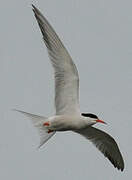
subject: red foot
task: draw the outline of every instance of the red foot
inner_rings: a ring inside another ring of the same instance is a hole
[[[50,125],[49,122],[46,122],[42,125],[45,126],[49,126]]]
[[[53,132],[53,130],[48,130],[48,134],[49,133]]]

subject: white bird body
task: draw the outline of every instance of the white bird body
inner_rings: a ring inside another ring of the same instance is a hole
[[[55,101],[56,115],[49,117],[49,118],[28,113],[23,111],[17,110],[22,113],[29,117],[32,121],[35,127],[39,130],[40,138],[40,145],[39,147],[43,145],[46,141],[56,133],[56,131],[67,131],[71,130],[83,136],[91,141],[111,162],[114,166],[123,171],[124,167],[124,162],[122,156],[120,152],[117,144],[111,136],[104,132],[91,126],[98,122],[103,123],[105,122],[101,120],[95,115],[88,113],[80,113],[79,100],[79,77],[77,69],[69,54],[56,33],[46,19],[36,7],[32,5],[35,16],[43,36],[44,42],[47,48],[50,60],[54,70],[55,84]]]
[[[82,129],[91,125],[95,124],[96,122],[96,120],[91,121],[91,119],[89,118],[77,115],[69,116],[71,115],[56,115],[58,116],[53,116],[49,118],[48,119],[50,126],[49,124],[48,129],[55,131],[64,131],[73,130],[71,131]]]

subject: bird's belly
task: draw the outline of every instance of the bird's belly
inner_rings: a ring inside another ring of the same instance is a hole
[[[66,116],[62,115],[64,116],[55,116],[51,121],[51,125],[50,129],[56,131],[62,131],[75,130],[80,129],[84,127],[84,123],[83,122],[79,117],[74,117]]]

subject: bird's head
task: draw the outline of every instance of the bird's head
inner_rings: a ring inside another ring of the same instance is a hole
[[[97,123],[101,123],[106,124],[106,122],[104,122],[104,121],[99,119],[97,115],[90,113],[82,113],[81,115],[88,118],[90,125],[93,125]],[[90,122],[91,122],[91,123],[90,124]]]

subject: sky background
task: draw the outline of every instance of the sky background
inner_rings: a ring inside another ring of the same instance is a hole
[[[132,84],[132,3],[130,0],[122,1],[124,0],[72,0],[68,1],[62,0],[40,0],[36,1],[26,0],[3,0],[0,6],[0,123],[0,179],[5,180],[13,179],[14,180],[59,180],[81,180],[79,179],[96,180],[130,180],[132,176]],[[96,126],[112,135],[118,143],[124,158],[125,164],[125,171],[121,172],[114,168],[111,164],[91,143],[80,136],[71,132],[58,133],[42,148],[38,150],[39,141],[39,137],[36,130],[28,119],[20,113],[11,111],[14,108],[40,115],[50,116],[54,114],[54,90],[53,71],[47,53],[46,48],[43,44],[42,37],[37,23],[32,12],[31,3],[35,4],[47,18],[59,36],[69,52],[78,68],[80,79],[80,106],[82,112],[91,112],[96,114],[109,124],[106,126],[101,124]]]

